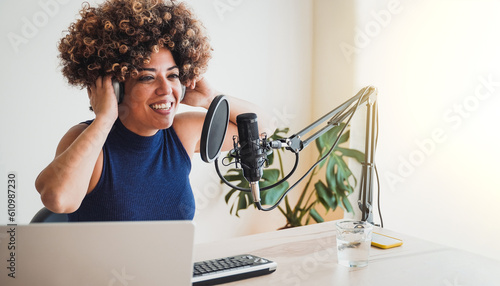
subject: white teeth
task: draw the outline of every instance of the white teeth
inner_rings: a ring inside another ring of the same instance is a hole
[[[159,109],[163,110],[167,110],[171,108],[172,103],[170,102],[166,103],[158,104],[153,104],[149,106],[155,110],[159,110]]]

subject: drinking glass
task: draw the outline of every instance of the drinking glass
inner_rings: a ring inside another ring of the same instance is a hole
[[[337,235],[336,239],[337,245],[338,263],[348,267],[363,267],[368,265],[369,249],[370,251],[373,225],[364,221],[355,221],[347,220],[345,221],[340,221],[336,223]]]

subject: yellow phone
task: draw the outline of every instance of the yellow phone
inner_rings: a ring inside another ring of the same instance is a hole
[[[400,246],[403,244],[403,240],[399,239],[385,235],[378,233],[373,232],[372,235],[372,240],[371,245],[379,248],[386,249],[395,247]]]

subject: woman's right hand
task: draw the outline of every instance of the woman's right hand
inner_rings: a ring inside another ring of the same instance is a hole
[[[89,125],[82,123],[71,128],[62,138],[57,148],[55,158],[38,176],[35,182],[35,186],[40,195],[45,206],[50,210],[57,213],[70,213],[77,210],[85,196],[93,190],[97,184],[102,173],[103,159],[102,149],[112,127],[118,116],[118,105],[110,76],[105,76],[97,79],[94,85],[88,88],[90,103],[96,115],[95,120]]]
[[[88,95],[92,109],[96,115],[96,119],[99,117],[110,120],[115,121],[118,116],[118,105],[117,98],[114,91],[112,84],[112,79],[110,75],[108,75],[103,77],[99,77],[93,85],[87,88]]]

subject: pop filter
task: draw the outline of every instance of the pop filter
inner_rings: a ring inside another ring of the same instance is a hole
[[[201,137],[200,148],[200,153],[203,161],[209,163],[216,159],[219,155],[225,138],[229,120],[229,103],[224,95],[218,95],[212,102],[209,108],[204,121]]]

